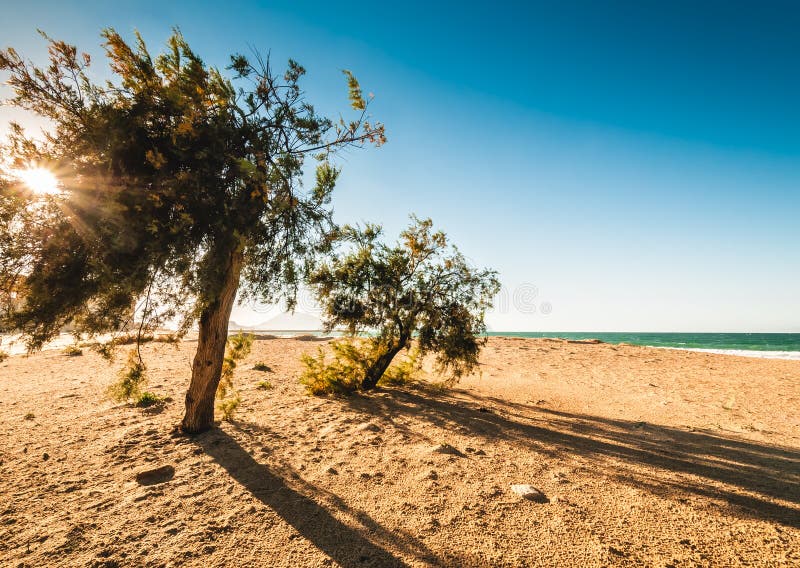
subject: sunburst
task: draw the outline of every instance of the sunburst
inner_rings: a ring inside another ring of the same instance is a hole
[[[40,195],[51,195],[60,193],[60,185],[56,176],[48,169],[36,166],[25,169],[20,169],[15,172],[16,176],[34,193]]]

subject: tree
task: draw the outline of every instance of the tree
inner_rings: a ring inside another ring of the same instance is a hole
[[[323,308],[328,329],[344,326],[351,336],[369,330],[368,346],[360,355],[357,366],[363,368],[362,389],[367,390],[374,388],[400,351],[408,348],[415,338],[420,356],[435,352],[439,370],[457,378],[471,371],[477,365],[480,348],[485,342],[484,316],[500,286],[494,270],[473,268],[456,248],[449,246],[444,232],[433,232],[432,221],[413,218],[411,225],[401,233],[399,242],[392,247],[380,241],[381,227],[368,224],[364,229],[343,227],[339,236],[345,250],[333,251],[329,260],[319,265],[308,278]]]
[[[25,254],[24,250],[31,245],[29,235],[20,233],[14,226],[21,223],[26,225],[30,223],[29,214],[26,210],[25,202],[12,192],[8,180],[0,178],[0,252],[5,253],[0,255],[0,334],[11,331],[6,322],[9,315],[17,304],[19,274],[23,270]]]
[[[37,67],[10,48],[0,52],[0,70],[7,71],[14,96],[9,102],[49,120],[53,126],[39,142],[14,123],[3,151],[7,158],[1,221],[0,262],[16,270],[3,287],[22,291],[25,300],[3,318],[6,326],[23,332],[29,349],[38,349],[68,323],[87,335],[117,330],[142,330],[177,318],[182,333],[199,323],[199,339],[181,428],[188,433],[201,432],[213,426],[214,399],[222,368],[230,314],[235,298],[275,302],[282,298],[292,307],[298,285],[311,257],[327,246],[326,236],[332,227],[329,202],[339,171],[331,161],[335,152],[349,146],[380,145],[385,141],[383,125],[370,123],[360,85],[350,71],[344,71],[355,116],[351,122],[323,117],[307,102],[298,82],[306,71],[292,59],[283,75],[274,74],[267,58],[232,55],[228,76],[202,62],[176,29],[162,54],[152,57],[139,33],[131,46],[112,28],[101,33],[114,81],[95,85],[87,71],[92,60],[73,46],[49,38],[49,66]],[[56,195],[35,195],[13,179],[13,172],[34,166],[47,168],[57,174],[62,190]],[[315,184],[307,191],[302,184],[304,160],[311,155],[317,161]]]

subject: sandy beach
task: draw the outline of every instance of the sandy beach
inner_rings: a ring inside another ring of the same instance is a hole
[[[88,350],[76,358],[51,350],[28,357],[13,355],[0,365],[0,564],[4,566],[650,566],[798,566],[800,560],[800,361],[770,360],[683,351],[541,339],[491,338],[481,357],[481,372],[444,391],[424,386],[383,389],[371,395],[346,398],[309,398],[298,383],[299,357],[325,343],[290,339],[258,340],[234,378],[244,400],[235,420],[194,438],[176,434],[196,343],[146,345],[151,391],[173,399],[162,409],[141,409],[109,401],[105,393],[124,357],[112,366]],[[511,485],[530,485],[540,492],[528,500],[512,491]],[[266,362],[271,372],[253,370],[256,362]],[[168,465],[161,473],[145,473]]]

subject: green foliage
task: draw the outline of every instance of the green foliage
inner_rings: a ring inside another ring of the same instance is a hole
[[[300,358],[305,368],[299,380],[311,395],[341,394],[346,395],[365,388],[363,383],[377,360],[386,356],[387,346],[376,338],[352,338],[330,342],[330,354],[320,346],[316,355],[305,354]],[[405,360],[389,366],[382,375],[379,384],[384,385],[404,385],[414,381],[418,368],[418,350],[413,350]]]
[[[50,63],[37,67],[12,48],[0,50],[0,67],[13,94],[6,103],[45,118],[52,126],[43,140],[30,136],[17,124],[11,124],[0,163],[0,330],[23,332],[29,349],[38,349],[68,324],[89,335],[119,331],[145,336],[167,321],[180,320],[180,336],[219,300],[232,256],[241,255],[234,274],[241,298],[271,303],[283,297],[291,307],[307,262],[330,244],[325,237],[333,227],[329,202],[339,171],[331,161],[338,150],[385,142],[384,126],[368,122],[367,106],[356,78],[346,72],[349,95],[357,116],[349,122],[332,120],[317,113],[299,85],[306,70],[291,59],[284,74],[274,73],[269,60],[236,54],[225,71],[206,65],[176,29],[161,55],[151,54],[138,33],[130,44],[112,28],[102,32],[104,52],[113,75],[108,83],[93,83],[92,59],[67,43],[48,38]],[[37,165],[55,172],[62,188],[57,195],[38,196],[23,185],[15,171]],[[305,190],[302,180],[307,155],[319,161],[314,185]]]
[[[366,106],[366,102],[363,97],[362,91],[359,82],[349,70],[343,70],[343,73],[347,79],[348,87],[348,96],[350,100],[352,108],[356,110],[365,110]]]
[[[136,399],[135,405],[144,408],[156,406],[163,406],[167,400],[165,398],[159,395],[146,391],[140,394]]]
[[[300,381],[311,395],[342,394],[350,394],[358,390],[364,378],[367,364],[367,356],[363,354],[356,341],[341,340],[329,343],[333,354],[331,359],[322,347],[318,348],[317,356],[305,354],[301,357],[301,361],[305,368],[300,377]]]
[[[233,335],[228,338],[226,352],[223,361],[222,373],[221,375],[223,379],[232,379],[235,370],[239,361],[245,358],[250,353],[254,339],[253,334],[240,333]],[[224,399],[224,384],[221,380],[218,396],[221,392]]]
[[[241,399],[237,392],[236,395],[225,399],[218,402],[217,407],[222,415],[222,419],[226,421],[232,421],[237,410],[241,403]]]
[[[271,367],[266,364],[262,362],[257,362],[253,367],[254,370],[262,372],[272,372],[272,371]]]
[[[141,389],[146,381],[146,367],[138,356],[136,349],[130,351],[127,362],[119,374],[119,380],[109,387],[109,395],[115,400],[119,402],[126,402],[130,400],[138,401],[143,394]]]
[[[437,370],[455,380],[474,369],[478,362],[479,351],[485,340],[484,313],[491,307],[493,296],[500,290],[495,271],[474,269],[456,248],[449,246],[444,232],[433,230],[432,221],[412,218],[412,224],[401,234],[399,243],[391,247],[380,240],[381,228],[373,224],[362,228],[344,227],[337,236],[343,249],[331,253],[330,259],[311,274],[309,280],[325,313],[327,329],[344,326],[352,336],[367,330],[374,335],[368,341],[369,347],[357,356],[345,351],[336,351],[331,368],[325,367],[319,357],[306,363],[311,376],[322,377],[321,383],[335,385],[334,389],[349,389],[354,378],[349,365],[363,375],[361,388],[369,389],[377,385],[397,354],[411,345],[412,338],[416,339],[419,357],[434,353]],[[325,390],[308,377],[312,390]]]
[[[270,381],[263,380],[265,381],[261,381],[257,384],[257,388],[260,390],[271,390],[275,387],[274,386]]]
[[[408,351],[408,356],[399,362],[394,362],[383,374],[378,383],[379,386],[403,386],[415,383],[418,379],[420,369],[419,350],[414,348]]]
[[[223,363],[221,378],[217,388],[216,397],[218,401],[217,406],[223,416],[223,420],[231,420],[241,402],[241,398],[233,383],[233,376],[238,363],[250,353],[254,338],[253,334],[245,334],[241,332],[228,338],[227,347]]]
[[[69,357],[74,357],[83,355],[83,351],[79,346],[75,345],[68,345],[63,350],[63,354]]]
[[[113,342],[107,342],[105,343],[92,343],[92,347],[106,360],[111,361],[114,359],[115,351],[115,346]]]

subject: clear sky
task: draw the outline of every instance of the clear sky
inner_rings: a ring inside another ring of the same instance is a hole
[[[7,2],[0,25],[0,42],[42,62],[45,47],[34,31],[37,27],[99,56],[99,29],[111,25],[126,35],[137,27],[154,50],[177,24],[198,53],[209,63],[224,66],[230,53],[256,48],[271,53],[276,65],[291,56],[308,68],[308,99],[331,114],[347,107],[346,91],[339,69],[350,68],[376,97],[371,112],[387,126],[388,143],[382,149],[348,152],[334,201],[338,222],[379,221],[394,236],[412,213],[433,218],[475,263],[497,268],[506,289],[488,323],[495,330],[596,331],[800,331],[800,4],[792,1],[723,1],[395,2],[176,2],[30,2]],[[265,317],[240,307],[233,318],[253,323]],[[16,115],[0,108],[0,126]]]

